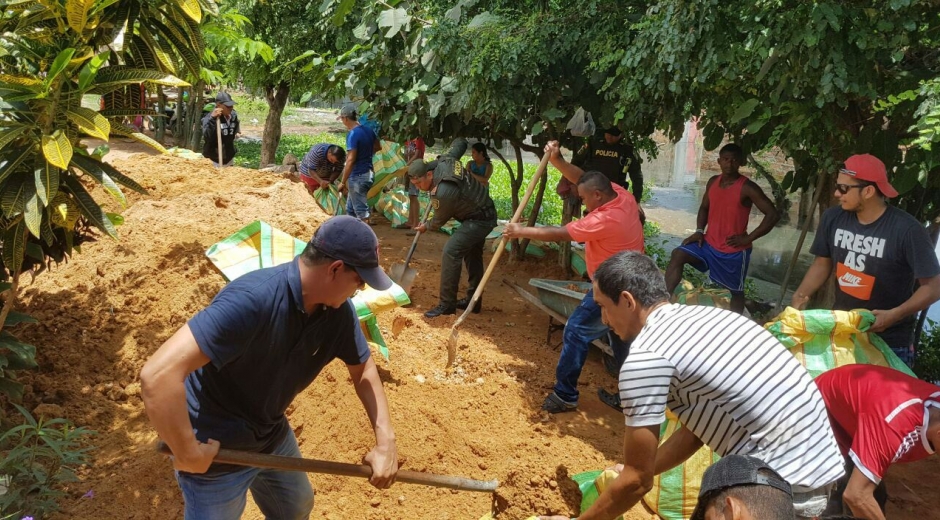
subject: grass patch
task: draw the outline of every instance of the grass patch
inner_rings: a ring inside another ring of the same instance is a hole
[[[269,108],[267,103],[262,97],[240,96],[236,95],[235,99],[236,103],[235,107],[240,119],[244,122],[249,122],[253,119],[257,119],[259,123],[263,123],[267,116]],[[283,109],[282,118],[293,116],[296,112],[294,107],[289,104]]]

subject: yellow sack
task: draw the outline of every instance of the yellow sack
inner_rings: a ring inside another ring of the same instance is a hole
[[[705,469],[721,458],[707,446],[703,446],[682,464],[655,477],[652,489],[643,498],[644,503],[665,520],[678,520],[685,519],[690,517],[697,503],[701,482]],[[666,415],[667,420],[661,425],[660,438],[660,445],[682,426],[677,417],[667,408]]]

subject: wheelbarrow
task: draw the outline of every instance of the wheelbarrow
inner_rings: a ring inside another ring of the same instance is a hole
[[[591,283],[585,282],[531,278],[528,284],[536,288],[536,296],[512,281],[504,278],[503,283],[515,290],[521,297],[541,310],[548,315],[548,329],[545,343],[551,345],[551,337],[553,332],[563,329],[569,317],[580,304],[585,295],[591,288]],[[599,339],[595,339],[592,343],[613,359],[614,353],[610,346]]]

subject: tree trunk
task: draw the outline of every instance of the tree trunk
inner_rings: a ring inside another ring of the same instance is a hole
[[[540,178],[540,182],[537,194],[527,221],[527,226],[531,227],[535,226],[539,214],[547,184],[548,177],[547,172]],[[528,245],[530,243],[530,239],[523,239],[518,250],[516,250],[516,255],[519,260],[523,259]]]
[[[201,122],[204,99],[205,82],[201,80],[196,83],[190,98],[190,103],[187,109],[187,119],[186,132],[190,150],[197,151],[201,151],[202,131]]]
[[[165,117],[166,97],[161,86],[157,86],[158,97],[157,114],[154,119],[155,125],[155,140],[162,144],[164,140],[167,120]]]
[[[287,102],[290,91],[290,85],[286,82],[282,81],[275,85],[268,85],[264,87],[265,96],[269,109],[265,122],[262,138],[261,158],[259,167],[263,168],[268,165],[277,163],[275,157],[282,133],[281,116]]]

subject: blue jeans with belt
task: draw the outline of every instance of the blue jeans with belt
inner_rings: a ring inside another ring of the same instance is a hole
[[[267,519],[298,520],[309,518],[314,506],[314,492],[306,473],[246,467],[237,471],[206,475],[177,472],[177,480],[185,501],[184,520],[239,520],[246,506],[247,494],[249,488],[256,504]],[[289,430],[286,438],[271,454],[296,457],[301,455],[294,433]]]
[[[347,214],[360,219],[367,219],[370,215],[368,201],[368,193],[373,185],[373,179],[372,172],[369,172],[350,176],[347,181],[348,190],[347,199]]]
[[[556,383],[554,387],[555,394],[563,400],[571,404],[577,404],[579,395],[577,384],[592,342],[608,334],[616,365],[621,366],[625,360],[629,351],[629,345],[621,340],[602,321],[600,308],[593,299],[593,287],[584,297],[579,305],[568,319],[563,335],[563,345],[556,371]]]

